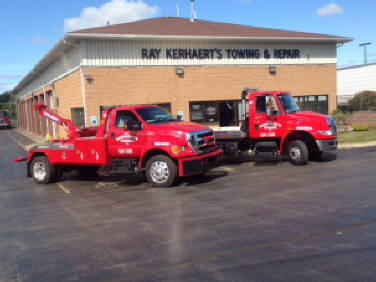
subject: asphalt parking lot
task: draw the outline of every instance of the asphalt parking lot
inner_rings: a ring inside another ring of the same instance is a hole
[[[26,155],[21,146],[31,142],[11,130],[0,130],[0,281],[208,281],[374,281],[376,272],[376,147],[371,147],[337,151],[337,155],[327,153],[322,160],[298,167],[284,162],[255,163],[249,162],[227,164],[212,171],[203,180],[193,177],[181,180],[176,188],[151,188],[145,183],[130,183],[120,177],[80,178],[74,173],[64,175],[61,183],[38,185],[26,176],[26,163],[12,163],[13,157]]]

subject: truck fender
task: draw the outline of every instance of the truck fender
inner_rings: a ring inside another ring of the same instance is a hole
[[[290,132],[282,138],[280,146],[280,153],[281,155],[287,151],[290,142],[294,140],[300,140],[306,143],[307,147],[310,152],[316,150],[317,148],[316,141],[314,137],[309,133],[305,131],[293,131],[291,132]]]
[[[152,157],[156,155],[165,155],[169,157],[174,161],[176,162],[176,161],[173,157],[172,158],[168,152],[161,149],[151,149],[151,150],[144,152],[144,153],[141,158],[141,162],[139,164],[139,168],[142,169],[146,167],[146,164],[148,160]]]

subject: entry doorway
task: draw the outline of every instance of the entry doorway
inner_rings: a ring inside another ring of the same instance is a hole
[[[238,123],[236,116],[237,102],[235,101],[221,101],[217,104],[219,104],[219,125],[220,127],[231,126],[236,126]]]

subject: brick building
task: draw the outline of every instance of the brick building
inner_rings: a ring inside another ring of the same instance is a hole
[[[157,104],[175,115],[180,114],[187,120],[203,123],[215,127],[237,126],[239,122],[240,94],[242,88],[247,86],[261,90],[286,90],[292,94],[303,109],[327,113],[336,108],[336,46],[341,43],[350,42],[351,38],[328,35],[280,30],[206,21],[164,17],[129,23],[93,28],[67,33],[13,90],[17,102],[18,118],[18,126],[34,133],[44,135],[48,132],[56,137],[58,131],[57,126],[44,120],[32,111],[34,103],[45,103],[51,109],[63,117],[71,119],[78,125],[95,125],[99,123],[102,106],[128,104]]]

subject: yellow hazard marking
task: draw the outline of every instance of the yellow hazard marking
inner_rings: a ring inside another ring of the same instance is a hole
[[[71,194],[71,192],[65,187],[60,183],[57,184],[60,189],[67,194]]]
[[[116,188],[124,181],[120,181],[116,182],[101,182],[97,183],[95,187],[96,189],[107,188]]]
[[[18,145],[26,151],[27,151],[26,147],[22,144],[13,136],[9,133],[8,132],[8,136]]]
[[[218,170],[224,170],[228,172],[230,172],[234,171],[234,168],[232,167],[222,166],[218,168],[220,169]]]

